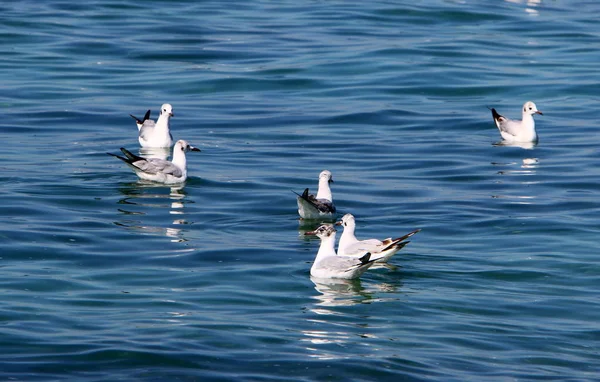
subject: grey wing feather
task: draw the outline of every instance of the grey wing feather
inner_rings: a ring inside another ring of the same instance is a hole
[[[504,119],[499,121],[499,129],[511,135],[516,136],[519,134],[520,121],[516,121],[505,118]]]
[[[306,188],[302,195],[296,194],[303,200],[319,211],[323,213],[335,213],[336,209],[332,202],[328,200],[324,199],[318,199],[313,195],[308,193],[310,189]]]
[[[181,169],[172,163],[172,162],[156,158],[152,158],[142,161],[135,162],[134,165],[144,172],[151,174],[155,174],[160,173],[173,175],[175,177],[181,177],[182,173]]]
[[[139,132],[139,137],[143,139],[143,140],[147,140],[152,133],[155,126],[155,122],[151,120],[145,120]]]

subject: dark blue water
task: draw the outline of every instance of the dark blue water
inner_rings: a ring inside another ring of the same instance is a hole
[[[291,381],[392,380],[472,381],[597,380],[600,371],[599,224],[599,121],[600,3],[593,1],[416,2],[270,1],[100,1],[81,3],[52,0],[0,4],[1,93],[0,236],[0,380],[287,380]],[[398,236],[417,228],[423,229],[387,268],[370,269],[359,281],[322,284],[312,281],[308,271],[320,243],[301,234],[315,226],[299,222],[294,192],[315,188],[320,170],[332,170],[334,199],[340,213],[355,214],[359,238]],[[142,115],[150,107],[155,118],[162,103],[173,104],[172,135],[203,149],[188,155],[189,180],[180,188],[141,183],[125,165],[107,154],[123,147],[138,151],[135,123],[127,114]],[[530,147],[503,147],[486,105],[514,119],[529,99],[545,114],[536,118],[540,144]]]

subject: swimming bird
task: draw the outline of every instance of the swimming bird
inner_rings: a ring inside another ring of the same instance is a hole
[[[324,217],[330,217],[337,211],[333,203],[332,195],[329,184],[333,182],[332,173],[327,170],[323,170],[319,176],[318,191],[316,196],[309,193],[309,188],[305,189],[302,195],[295,193],[298,195],[297,202],[299,215],[304,219],[316,219]]]
[[[178,140],[173,149],[172,161],[156,158],[144,158],[133,154],[124,148],[120,148],[125,157],[109,153],[109,155],[117,157],[131,167],[138,177],[142,179],[168,184],[183,183],[187,178],[187,165],[185,152],[190,151],[199,151],[201,150],[190,145],[184,140]]]
[[[509,142],[536,142],[538,138],[535,128],[535,122],[533,118],[533,114],[538,114],[543,115],[541,111],[538,110],[534,102],[528,101],[523,105],[522,114],[522,120],[512,120],[505,117],[496,112],[494,108],[490,108],[495,123],[498,128],[503,139]]]
[[[409,243],[406,239],[419,232],[420,229],[415,230],[401,237],[393,239],[389,238],[382,240],[374,239],[358,240],[355,235],[355,229],[356,225],[354,216],[351,214],[345,214],[342,218],[336,225],[342,225],[344,229],[338,245],[338,255],[343,256],[360,257],[366,252],[371,252],[371,259],[378,263],[383,263],[388,261],[392,256]]]
[[[330,278],[347,279],[352,279],[360,277],[366,270],[374,264],[374,260],[370,259],[371,254],[366,252],[359,258],[337,256],[335,250],[335,245],[336,229],[331,225],[322,225],[314,231],[305,232],[305,235],[316,235],[322,240],[317,254],[309,273],[314,277],[324,279]]]
[[[170,131],[170,118],[174,116],[172,106],[169,104],[162,104],[160,114],[156,122],[150,119],[150,110],[147,111],[143,119],[141,120],[130,114],[130,116],[136,120],[139,132],[139,137],[138,139],[141,147],[148,148],[154,148],[171,147],[173,140]]]

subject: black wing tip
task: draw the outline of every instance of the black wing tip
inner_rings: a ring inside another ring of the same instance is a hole
[[[135,116],[131,114],[128,115],[133,118],[138,124],[143,124],[145,121],[150,119],[151,112],[150,108],[145,114],[143,120],[141,120]]]
[[[133,115],[131,114],[128,115],[136,121],[136,123],[140,124],[144,123],[142,121]]]
[[[493,108],[489,109],[491,110],[492,114],[494,120],[498,120],[503,117],[501,116],[503,115],[501,115]]]
[[[131,162],[126,158],[121,156],[120,156],[116,154],[106,152],[108,153],[105,153],[109,155],[117,158],[128,164]]]
[[[308,194],[308,188],[307,188],[302,192],[304,193],[300,194],[291,189],[291,191],[299,197],[309,202],[310,202]]]
[[[145,158],[138,156],[132,153],[128,150],[123,147],[120,148],[120,149],[123,154],[127,157],[128,161],[133,162],[140,160],[145,160]]]
[[[360,263],[361,261],[361,265],[362,265],[366,264],[370,262],[370,258],[371,254],[372,253],[368,252],[360,258],[359,259]]]
[[[394,243],[403,241],[412,236],[420,232],[422,229],[418,228],[420,229],[416,229],[403,236],[396,238],[392,240]]]

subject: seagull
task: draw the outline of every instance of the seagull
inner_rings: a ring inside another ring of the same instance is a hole
[[[331,172],[327,170],[323,170],[319,176],[319,182],[318,191],[316,196],[309,194],[309,188],[305,189],[302,195],[296,193],[298,206],[298,212],[301,218],[306,219],[315,219],[325,217],[331,217],[336,211],[332,198],[332,194],[329,185],[333,181]]]
[[[356,258],[337,256],[335,250],[335,243],[336,229],[331,225],[322,225],[314,231],[305,232],[305,235],[317,235],[321,240],[320,247],[310,271],[311,276],[321,279],[327,279],[331,278],[342,279],[354,279],[359,277],[370,267],[374,264],[374,260],[370,259],[371,253],[365,252],[360,258]]]
[[[356,225],[354,216],[351,214],[345,214],[342,218],[336,225],[342,225],[344,229],[338,245],[338,255],[343,256],[349,256],[355,258],[360,257],[366,252],[371,252],[371,259],[378,263],[386,263],[392,256],[409,243],[406,239],[419,232],[420,229],[415,230],[401,237],[393,239],[389,238],[382,241],[376,239],[358,240],[354,234]]]
[[[175,145],[173,151],[172,161],[165,160],[157,158],[144,158],[133,154],[124,148],[120,148],[125,157],[110,153],[106,153],[116,157],[125,162],[128,166],[132,168],[139,178],[152,181],[168,184],[183,183],[187,178],[187,169],[185,152],[190,151],[199,151],[201,150],[190,145],[184,140],[178,140]]]
[[[497,113],[495,109],[491,108],[492,115],[495,123],[498,128],[503,139],[509,142],[537,142],[538,138],[535,128],[535,122],[533,118],[533,114],[538,114],[543,115],[541,111],[537,110],[535,103],[528,101],[523,105],[522,116],[522,120],[511,120]]]
[[[170,133],[170,118],[174,116],[171,104],[162,104],[160,115],[156,122],[150,119],[150,110],[147,111],[143,119],[141,120],[130,114],[130,115],[136,122],[139,132],[139,142],[142,148],[156,148],[171,147],[173,141],[172,136]]]

